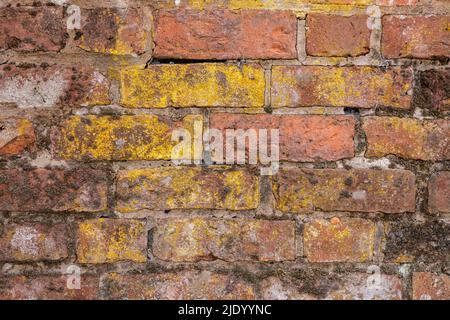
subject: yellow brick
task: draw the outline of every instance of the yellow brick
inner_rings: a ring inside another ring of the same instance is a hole
[[[193,107],[262,107],[264,103],[265,82],[263,69],[255,65],[245,65],[241,67],[229,64],[209,64],[196,64],[152,65],[145,69],[140,69],[135,67],[123,69],[120,73],[121,104],[127,107],[136,108]]]
[[[178,209],[213,209],[246,210],[258,208],[259,200],[259,179],[245,170],[236,170],[220,168],[209,168],[205,171],[200,168],[172,167],[162,168],[140,169],[119,172],[117,187],[117,210],[121,212],[132,212],[144,209],[155,210]]]
[[[146,255],[147,237],[144,222],[136,220],[106,219],[101,218],[80,222],[78,225],[77,236],[78,240],[77,245],[77,252],[78,262],[83,263],[106,263],[123,261],[146,262]]]
[[[53,149],[55,156],[65,159],[82,160],[86,159],[101,160],[170,160],[173,148],[178,142],[171,140],[173,128],[184,129],[192,133],[195,120],[202,124],[203,117],[199,115],[186,116],[182,121],[174,121],[152,115],[118,116],[95,116],[91,115],[82,117],[76,116],[70,118],[63,123],[53,141]]]

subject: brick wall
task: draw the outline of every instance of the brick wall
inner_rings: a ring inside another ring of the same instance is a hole
[[[450,3],[446,0],[272,0],[124,0],[35,2],[26,0],[3,0],[0,5],[0,299],[450,299]],[[260,165],[240,164],[218,165],[176,165],[170,160],[174,145],[170,135],[177,129],[192,131],[196,120],[205,128],[232,129],[268,128],[279,129],[280,169],[274,176],[260,175]],[[67,285],[77,266],[81,272],[81,287],[77,289]]]

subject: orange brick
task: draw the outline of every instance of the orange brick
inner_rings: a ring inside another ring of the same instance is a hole
[[[315,56],[330,56],[343,57],[350,56],[354,57],[369,53],[370,45],[370,35],[371,31],[368,27],[368,15],[359,15],[345,16],[321,14],[308,14],[306,20],[306,51],[308,55]]]
[[[197,10],[160,10],[156,12],[155,23],[155,57],[160,58],[195,59],[240,59],[244,58],[255,59],[293,59],[297,57],[296,46],[297,19],[293,13],[286,11],[228,10],[201,11]]]

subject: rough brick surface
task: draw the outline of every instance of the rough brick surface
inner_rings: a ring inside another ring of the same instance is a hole
[[[279,129],[279,138],[280,160],[307,162],[320,161],[334,161],[340,159],[353,157],[354,151],[355,119],[351,116],[302,116],[290,115],[286,116],[270,115],[255,115],[233,114],[218,113],[211,116],[210,124],[210,128],[220,130],[225,133],[227,129],[257,130],[262,129]]]
[[[315,300],[366,299],[449,299],[450,215],[450,0],[75,0],[0,0],[0,299],[311,299]],[[81,290],[69,289],[76,284],[77,269],[81,272]]]
[[[77,42],[79,47],[85,50],[100,53],[106,53],[118,55],[124,55],[131,54],[138,55],[143,53],[147,50],[148,46],[150,32],[149,23],[142,10],[137,8],[118,9],[98,8],[81,10],[81,26],[80,35]]]
[[[98,299],[99,295],[99,280],[97,276],[81,275],[81,289],[69,289],[67,285],[68,279],[68,275],[44,276],[26,276],[22,276],[0,277],[0,299],[5,300],[85,300]]]
[[[385,232],[384,238],[385,246],[384,251],[385,261],[400,263],[407,263],[416,262],[431,263],[439,261],[448,261],[450,258],[450,242],[447,235],[450,233],[450,224],[444,220],[431,220],[419,223],[414,221],[395,221],[385,224]]]
[[[220,10],[208,11],[186,10],[159,10],[155,18],[155,57],[160,58],[193,59],[243,59],[247,58],[256,59],[293,59],[297,57],[296,46],[296,32],[297,22],[294,14],[287,11],[268,11],[248,10],[240,11]]]
[[[413,212],[415,208],[415,178],[412,172],[401,170],[372,170],[360,169],[354,170],[316,169],[291,169],[280,171],[274,181],[274,190],[277,201],[277,207],[280,211],[297,213],[317,211],[351,211],[396,213],[405,212]]]
[[[132,108],[196,107],[262,107],[264,103],[264,94],[265,82],[263,69],[255,65],[245,65],[241,67],[229,64],[210,64],[164,65],[153,65],[145,69],[138,69],[134,68],[121,70],[120,77],[121,102],[124,106]]]
[[[91,263],[95,264],[102,263],[122,261],[132,261],[140,263],[146,262],[147,256],[146,252],[147,236],[145,229],[145,223],[138,220],[102,219],[88,220],[78,223],[77,236],[77,252],[78,262],[83,263]]]
[[[303,242],[305,254],[308,260],[312,262],[361,262],[370,261],[373,255],[375,238],[375,226],[373,222],[367,220],[357,219],[344,219],[334,218],[330,220],[315,220],[305,225]]]
[[[306,51],[308,55],[315,56],[336,56],[340,57],[351,56],[359,56],[369,53],[370,39],[370,30],[368,26],[368,16],[364,15],[341,16],[337,15],[311,14],[307,16],[306,23],[307,30],[306,33]]]
[[[186,272],[140,275],[121,275],[116,273],[108,274],[103,280],[107,290],[107,296],[111,299],[154,299],[187,300],[191,299],[196,300],[202,299],[243,300],[250,300],[255,298],[255,292],[253,286],[244,280],[232,275],[218,274],[207,271],[200,272],[196,271],[189,271]]]
[[[357,273],[346,276],[340,281],[337,289],[331,291],[326,298],[330,300],[401,300],[403,296],[402,293],[402,284],[401,279],[397,276],[381,274],[375,275]]]
[[[273,107],[326,106],[368,108],[379,106],[384,106],[396,108],[409,108],[411,100],[410,94],[412,74],[410,69],[389,68],[385,70],[371,67],[343,67],[339,68],[318,66],[273,66],[272,71],[272,78],[271,95]]]
[[[30,52],[45,51],[56,52],[64,48],[66,40],[65,34],[66,30],[63,7],[57,6],[42,6],[37,8],[23,7],[4,7],[0,8],[0,52],[4,50],[11,50],[23,52]]]
[[[245,261],[249,260],[266,261],[273,261],[294,260],[296,255],[295,242],[295,221],[238,220],[204,219],[199,217],[187,219],[170,219],[159,222],[153,235],[153,254],[160,259],[171,261],[193,261],[208,260]]]
[[[434,213],[442,212],[443,213],[450,213],[450,171],[443,172],[439,172],[435,174],[431,177],[428,185],[429,193],[428,198],[428,202],[429,210]]]
[[[388,15],[383,17],[383,23],[382,50],[383,56],[387,58],[421,58],[426,59],[450,57],[450,41],[448,25],[450,22],[450,16],[394,16]]]
[[[107,195],[106,174],[98,170],[81,169],[77,170],[36,169],[34,170],[4,169],[0,171],[0,211],[18,211],[22,212],[33,211],[73,211],[77,212],[90,211],[101,211],[106,209],[106,197]]]
[[[182,209],[214,209],[245,210],[258,208],[259,199],[259,178],[245,170],[216,169],[204,170],[197,168],[158,168],[156,169],[139,169],[119,172],[117,184],[117,210],[121,212],[131,212],[144,209],[159,210]]]
[[[19,155],[23,152],[28,149],[29,150],[33,149],[36,138],[34,130],[32,123],[28,120],[24,118],[19,118],[15,117],[7,118],[0,117],[0,157],[3,157]]]
[[[391,154],[404,158],[424,160],[446,160],[450,159],[450,121],[446,120],[429,120],[422,121],[415,119],[391,117],[369,117],[363,120],[363,129],[367,138],[368,148],[366,154],[369,157],[380,157]]]
[[[261,283],[261,293],[262,299],[275,300],[398,300],[402,299],[402,283],[400,278],[392,275],[380,274],[379,278],[373,279],[371,275],[362,273],[336,274],[325,273],[311,279],[309,273],[302,270],[297,273],[298,277],[271,277],[264,279]]]
[[[420,72],[416,84],[413,103],[417,107],[430,110],[436,112],[446,114],[450,114],[450,69],[443,69],[441,70],[429,70]]]
[[[50,65],[42,64],[38,66],[33,64],[5,64],[0,67],[0,104],[12,104],[22,108],[39,107],[53,107],[57,105],[67,105],[72,106],[109,104],[109,81],[102,73],[93,68],[85,66],[70,67],[59,65]]]
[[[450,277],[445,274],[436,274],[425,272],[414,272],[413,275],[413,299],[418,300],[450,300]]]
[[[178,142],[172,140],[172,134],[174,130],[186,130],[193,133],[196,120],[202,125],[202,116],[187,116],[180,121],[172,121],[171,119],[152,115],[137,115],[133,116],[101,116],[71,117],[64,122],[54,131],[53,140],[53,151],[56,157],[65,159],[88,160],[171,160],[173,148]]]
[[[3,226],[0,238],[0,261],[23,261],[60,260],[68,257],[67,242],[68,235],[64,224],[51,225],[47,225],[39,223],[15,224],[11,223]]]

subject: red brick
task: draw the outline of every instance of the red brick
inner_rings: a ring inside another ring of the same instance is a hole
[[[57,6],[42,6],[40,7],[6,7],[0,8],[0,51],[11,49],[11,50],[23,52],[33,52],[44,51],[57,52],[64,48],[66,41],[65,32],[66,34],[66,20],[64,17],[64,11],[63,7]]]
[[[0,211],[18,211],[22,212],[31,211],[74,211],[78,212],[89,211],[101,211],[106,209],[107,194],[106,175],[104,172],[98,170],[84,169],[73,170],[45,169],[23,170],[17,169],[4,169],[0,171]]]
[[[233,10],[200,11],[196,10],[160,10],[156,13],[155,22],[155,57],[160,58],[195,59],[239,59],[243,58],[260,59],[293,59],[297,57],[296,48],[296,36],[297,22],[294,14],[287,11]]]
[[[154,168],[119,171],[116,190],[117,210],[124,213],[142,210],[199,209],[208,209],[245,210],[256,209],[259,204],[259,179],[246,170],[237,170],[215,167],[204,170],[200,168],[172,167]]]
[[[107,219],[102,218],[98,219],[88,220],[78,223],[77,236],[77,258],[80,263],[89,263],[93,264],[104,263],[109,263],[123,261],[131,261],[141,263],[146,262],[147,258],[147,235],[144,222],[138,220],[112,219]]]
[[[150,31],[148,26],[149,22],[143,13],[143,8],[128,8],[124,9],[112,8],[95,8],[93,9],[83,9],[81,12],[81,36],[77,41],[78,46],[87,51],[123,55],[133,54],[138,55],[144,53],[147,49],[150,35]]]
[[[381,170],[359,169],[350,170],[330,169],[286,169],[280,171],[275,178],[273,187],[278,209],[284,212],[300,213],[318,211],[341,211],[397,213],[404,212],[415,212],[415,177],[412,172],[401,170]]]
[[[212,273],[208,271],[184,271],[176,273],[149,274],[129,275],[123,275],[115,273],[108,274],[102,281],[103,285],[106,289],[106,296],[110,299],[121,299],[142,300],[144,299],[167,300],[251,300],[255,299],[255,294],[253,286],[246,281],[232,275]]]
[[[450,138],[450,121],[446,120],[420,120],[409,118],[385,117],[366,117],[363,122],[363,127],[366,137],[368,146],[366,156],[371,157],[380,157],[392,154],[403,158],[425,160],[446,160],[450,159],[450,150],[449,146]]]
[[[10,156],[19,155],[26,150],[30,150],[34,149],[34,144],[36,139],[34,129],[32,123],[28,120],[24,118],[13,117],[7,118],[0,117],[0,156]]]
[[[428,201],[429,210],[433,213],[439,213],[437,212],[446,213],[450,213],[450,171],[446,171],[442,172],[439,172],[433,175],[430,179],[428,187],[429,190]]]
[[[385,58],[419,58],[428,59],[450,57],[450,32],[449,30],[450,16],[394,16],[388,15],[383,17],[382,53]]]
[[[60,260],[68,257],[67,246],[67,235],[65,225],[61,224],[51,225],[39,223],[31,223],[21,224],[9,223],[3,225],[2,232],[0,235],[0,261],[23,261]]]
[[[9,277],[4,276],[0,277],[0,299],[5,300],[86,300],[99,299],[99,280],[96,276],[82,275],[80,280],[81,289],[69,289],[67,286],[68,276],[46,276],[42,275],[34,276],[27,276],[21,275]]]
[[[160,259],[168,261],[188,261],[213,260],[219,259],[229,261],[273,261],[294,260],[296,255],[295,238],[295,221],[274,221],[243,219],[238,220],[230,219],[215,219],[198,217],[194,218],[166,219],[158,222],[153,238],[153,254]]]
[[[450,300],[450,277],[445,274],[435,274],[427,272],[414,272],[413,275],[413,300]]]
[[[395,67],[384,69],[373,67],[339,67],[311,66],[273,66],[272,73],[271,99],[273,107],[298,107],[321,106],[367,108],[381,106],[399,108],[409,108],[411,100],[410,91],[412,83],[412,71],[408,68],[402,69]]]
[[[414,106],[423,109],[428,109],[432,111],[450,115],[450,69],[442,69],[440,70],[428,70],[419,72],[419,76],[414,89],[414,99],[413,97]]]
[[[109,81],[97,70],[87,66],[79,66],[71,68],[67,66],[57,65],[38,65],[26,64],[22,65],[6,64],[0,67],[0,104],[12,104],[22,108],[35,107],[52,107],[57,105],[72,106],[85,106],[109,104]]]
[[[376,229],[374,223],[370,221],[361,219],[344,219],[334,218],[330,220],[318,219],[306,224],[304,230],[303,244],[306,257],[310,262],[363,262],[370,261],[374,255],[375,233]]]
[[[321,14],[308,14],[306,20],[306,51],[308,55],[315,56],[334,56],[343,57],[350,56],[354,57],[369,53],[370,45],[370,35],[371,31],[368,27],[368,15],[359,15],[345,16]]]
[[[231,129],[254,130],[265,129],[269,131],[273,129],[279,129],[279,134],[280,160],[307,162],[320,161],[334,161],[345,158],[350,158],[354,156],[354,145],[355,121],[352,116],[316,116],[280,115],[256,115],[234,114],[218,113],[212,115],[210,121],[210,128],[220,130],[224,132],[224,142],[226,129]],[[270,132],[267,133],[268,137],[270,137]]]

